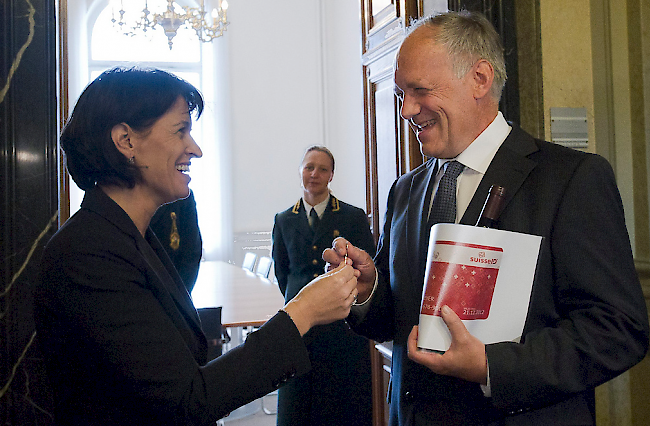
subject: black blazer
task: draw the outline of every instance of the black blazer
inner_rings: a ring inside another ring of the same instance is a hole
[[[88,190],[80,209],[51,239],[45,250],[35,296],[35,312],[38,336],[42,341],[50,380],[54,391],[57,424],[76,425],[196,425],[211,424],[234,409],[277,388],[291,377],[304,373],[310,368],[307,351],[295,326],[285,313],[279,313],[257,332],[248,337],[245,344],[206,364],[206,341],[190,297],[161,245],[149,228],[144,239],[124,211],[99,189]]]
[[[372,387],[369,343],[367,339],[354,333],[344,321],[337,321],[331,324],[313,327],[304,337],[309,352],[312,371],[288,384],[279,391],[277,426],[355,425],[360,426],[372,425]],[[330,201],[314,232],[309,225],[302,200],[298,201],[293,207],[276,215],[273,233],[273,255],[276,275],[280,289],[288,301],[314,278],[323,273],[325,264],[322,258],[323,250],[332,246],[332,241],[339,236],[345,237],[352,243],[371,253],[375,250],[374,240],[364,211],[330,196]]]
[[[594,424],[594,387],[623,372],[642,359],[648,348],[648,320],[645,303],[634,265],[621,202],[611,167],[603,158],[534,139],[519,128],[515,126],[496,154],[461,220],[462,224],[475,224],[491,184],[503,185],[509,192],[497,228],[544,236],[521,344],[506,342],[486,346],[492,397],[485,398],[477,384],[435,374],[408,359],[405,344],[412,326],[417,324],[424,276],[424,260],[422,255],[423,207],[431,195],[427,189],[435,168],[434,159],[398,179],[390,191],[385,225],[375,261],[380,274],[380,284],[365,319],[354,312],[348,320],[354,329],[376,340],[394,340],[392,378],[391,425],[413,424],[420,418],[428,418],[431,424],[481,424],[500,420],[508,424]]]

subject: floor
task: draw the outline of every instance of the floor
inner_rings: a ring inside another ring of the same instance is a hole
[[[224,421],[225,426],[276,426],[276,415],[269,415],[264,412],[261,407],[261,400],[257,400],[250,404],[248,411],[256,411],[253,413],[237,419],[231,419],[225,418]],[[275,409],[277,402],[277,395],[267,395],[264,399],[264,404],[267,409]],[[233,412],[233,416],[238,413]]]

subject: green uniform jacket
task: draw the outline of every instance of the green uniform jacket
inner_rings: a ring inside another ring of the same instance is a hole
[[[310,356],[312,371],[306,375],[290,382],[279,390],[278,425],[296,426],[303,425],[372,425],[371,375],[368,340],[352,332],[345,321],[339,321],[329,325],[315,327],[304,336]],[[322,259],[322,250],[331,247],[333,239],[339,236],[346,238],[353,244],[374,256],[375,246],[366,215],[363,210],[340,201],[331,195],[330,201],[314,232],[309,225],[304,207],[301,199],[291,208],[276,215],[273,233],[273,257],[278,284],[287,301],[294,297],[311,280],[324,272],[325,263]]]

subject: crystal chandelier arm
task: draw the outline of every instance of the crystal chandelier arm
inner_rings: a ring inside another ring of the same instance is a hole
[[[168,39],[169,50],[171,50],[173,44],[172,39],[176,36],[178,28],[185,23],[188,18],[187,14],[177,14],[174,8],[173,0],[167,0],[167,10],[161,14],[155,14],[153,19],[154,25],[157,24],[162,27]]]
[[[178,29],[185,24],[192,28],[201,42],[207,42],[211,41],[215,38],[222,36],[228,25],[227,16],[228,3],[227,0],[218,0],[218,7],[212,10],[210,18],[212,23],[208,24],[206,17],[205,5],[203,0],[200,1],[200,7],[195,8],[186,6],[182,7],[184,13],[177,13],[174,4],[174,0],[167,0],[167,9],[161,14],[157,13],[153,14],[148,10],[148,2],[145,0],[145,7],[141,12],[140,18],[131,29],[133,30],[127,30],[127,26],[124,17],[125,12],[122,1],[119,12],[120,16],[119,23],[115,18],[114,13],[111,20],[114,27],[117,22],[120,31],[127,35],[134,36],[136,29],[143,32],[156,29],[156,25],[160,25],[168,39],[168,44],[171,51],[173,44],[173,39],[177,34]]]
[[[205,18],[206,13],[203,0],[201,0],[200,7],[198,8],[192,8],[188,7],[184,8],[190,25],[195,31],[199,39],[203,42],[207,42],[211,41],[215,38],[222,36],[228,24],[227,19],[227,14],[228,2],[225,0],[220,0],[219,3],[218,8],[213,9],[211,14],[212,22],[210,26]]]

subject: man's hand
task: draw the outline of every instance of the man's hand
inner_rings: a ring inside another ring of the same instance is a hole
[[[437,374],[451,376],[485,385],[487,384],[487,360],[485,352],[485,345],[479,340],[470,334],[465,326],[453,310],[446,306],[441,309],[442,318],[451,333],[451,346],[443,355],[417,348],[418,327],[414,326],[408,338],[408,355],[411,360],[425,366]]]
[[[342,237],[338,237],[333,242],[332,248],[324,250],[322,257],[326,263],[326,271],[332,270],[340,265],[344,261],[355,269],[355,274],[357,277],[358,303],[364,302],[371,294],[375,281],[376,271],[374,263],[371,256],[363,250],[358,248],[350,243]]]

